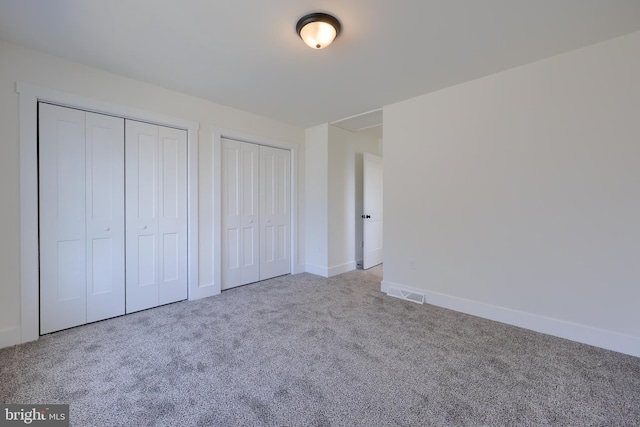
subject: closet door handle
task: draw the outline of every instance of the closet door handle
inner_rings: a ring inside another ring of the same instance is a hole
[[[106,227],[105,226],[104,231],[108,231],[106,232],[110,231],[110,227]]]
[[[145,226],[144,224],[141,228],[143,229],[141,230],[146,230],[147,228],[146,224]]]

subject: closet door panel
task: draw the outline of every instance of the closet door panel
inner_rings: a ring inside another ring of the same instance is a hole
[[[86,323],[86,258],[85,211],[86,196],[85,181],[85,112],[77,110],[45,104],[39,104],[39,222],[40,244],[40,332],[44,334]]]
[[[87,323],[124,314],[125,308],[124,223],[124,119],[91,113],[86,113],[86,179],[87,195],[86,199],[87,303]]]
[[[222,194],[223,202],[222,229],[222,290],[241,285],[258,281],[260,277],[259,249],[259,146],[253,144],[222,138]]]
[[[159,253],[158,231],[159,227],[158,210],[159,156],[158,133],[158,126],[127,120],[125,125],[126,129],[125,150],[125,172],[126,176],[125,193],[126,241],[126,312],[130,313],[159,305],[158,261]]]
[[[187,151],[187,131],[163,127],[159,127],[159,153],[160,157],[159,190],[159,303],[164,304],[181,300],[187,299]]]
[[[260,146],[260,280],[266,279],[290,273],[291,264],[290,257],[290,238],[291,208],[290,193],[291,189],[290,178],[290,152],[286,150]]]
[[[222,196],[223,200],[222,237],[222,290],[242,284],[240,268],[244,257],[242,253],[243,248],[242,239],[241,188],[242,178],[241,180],[240,144],[235,141],[222,139],[222,156]]]

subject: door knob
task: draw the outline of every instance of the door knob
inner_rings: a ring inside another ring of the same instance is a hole
[[[144,231],[145,230],[147,229],[147,226],[145,225],[141,227]]]
[[[108,231],[106,232],[110,231],[110,227],[106,227],[105,229],[104,227],[104,231]]]

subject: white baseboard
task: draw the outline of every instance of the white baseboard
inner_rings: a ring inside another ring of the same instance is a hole
[[[383,280],[381,284],[381,291],[385,293],[389,286],[393,286],[405,289],[412,290],[425,294],[425,303],[488,319],[566,339],[634,356],[640,357],[640,338],[565,321],[488,304],[420,289]]]
[[[344,273],[351,271],[356,269],[356,264],[355,260],[338,266],[327,267],[319,266],[311,264],[306,264],[305,268],[305,272],[328,278]]]
[[[329,277],[329,273],[328,268],[315,265],[311,264],[306,264],[305,269],[305,271],[311,274],[312,274],[324,277]]]
[[[351,271],[355,270],[356,268],[356,262],[354,261],[350,261],[350,262],[340,265],[331,267],[328,269],[328,273],[329,273],[328,277],[332,277],[341,274]]]
[[[0,330],[0,348],[8,347],[22,343],[22,339],[21,330],[18,326],[13,328],[9,328]]]

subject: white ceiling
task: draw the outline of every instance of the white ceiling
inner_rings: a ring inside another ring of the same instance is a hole
[[[380,108],[392,103],[628,33],[640,30],[640,0],[260,0],[0,0],[0,38],[18,44],[92,66],[303,127],[334,121]],[[305,46],[295,32],[295,24],[302,15],[315,11],[331,12],[342,22],[343,32],[331,47],[323,50],[313,50]]]

